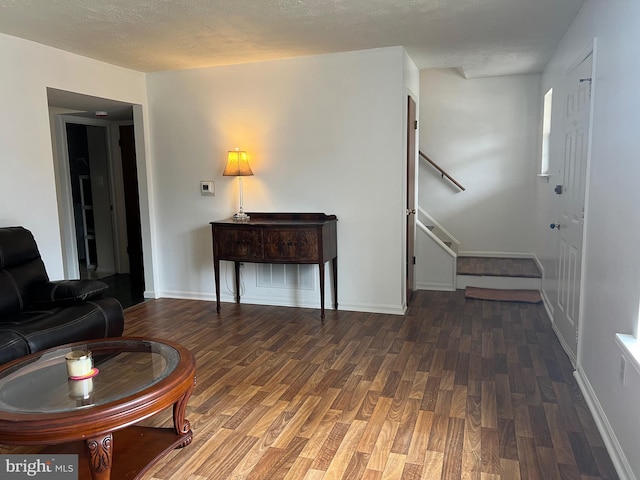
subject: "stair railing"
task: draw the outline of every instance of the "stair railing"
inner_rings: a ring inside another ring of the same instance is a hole
[[[436,169],[441,174],[441,178],[445,177],[455,185],[462,191],[465,191],[466,189],[440,166],[428,157],[421,151],[419,151],[419,155]]]
[[[460,243],[449,231],[429,214],[425,209],[418,205],[418,213],[417,220],[424,224],[428,229],[430,225],[437,229],[446,237],[447,241],[449,241],[453,244],[455,244],[455,248],[452,248],[456,253],[459,247]],[[445,240],[442,241],[446,244]]]

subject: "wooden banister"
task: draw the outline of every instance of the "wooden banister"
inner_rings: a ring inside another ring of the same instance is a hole
[[[443,178],[445,177],[458,187],[461,191],[465,191],[465,188],[442,168],[428,157],[421,151],[419,151],[419,155],[425,160],[438,170]]]

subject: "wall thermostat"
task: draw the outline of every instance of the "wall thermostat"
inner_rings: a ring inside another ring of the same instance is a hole
[[[212,181],[201,181],[200,184],[200,191],[202,196],[214,196],[215,194],[215,189],[214,182]]]

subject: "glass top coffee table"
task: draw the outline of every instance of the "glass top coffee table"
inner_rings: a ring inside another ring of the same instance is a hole
[[[0,443],[20,445],[49,445],[43,453],[76,453],[80,455],[79,467],[81,479],[137,479],[154,463],[172,450],[189,445],[192,439],[191,427],[185,416],[186,406],[195,384],[195,358],[184,346],[165,340],[121,337],[74,343],[36,353],[16,360],[0,367]],[[68,378],[65,355],[75,350],[90,350],[95,368],[90,378],[72,380]],[[135,427],[135,423],[171,406],[173,409],[174,428]]]

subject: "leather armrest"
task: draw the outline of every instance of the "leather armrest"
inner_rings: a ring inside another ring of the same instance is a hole
[[[40,282],[33,285],[29,292],[29,300],[32,305],[49,304],[63,302],[81,302],[100,297],[105,290],[108,289],[108,285],[103,282],[96,280],[61,280],[57,281]]]

